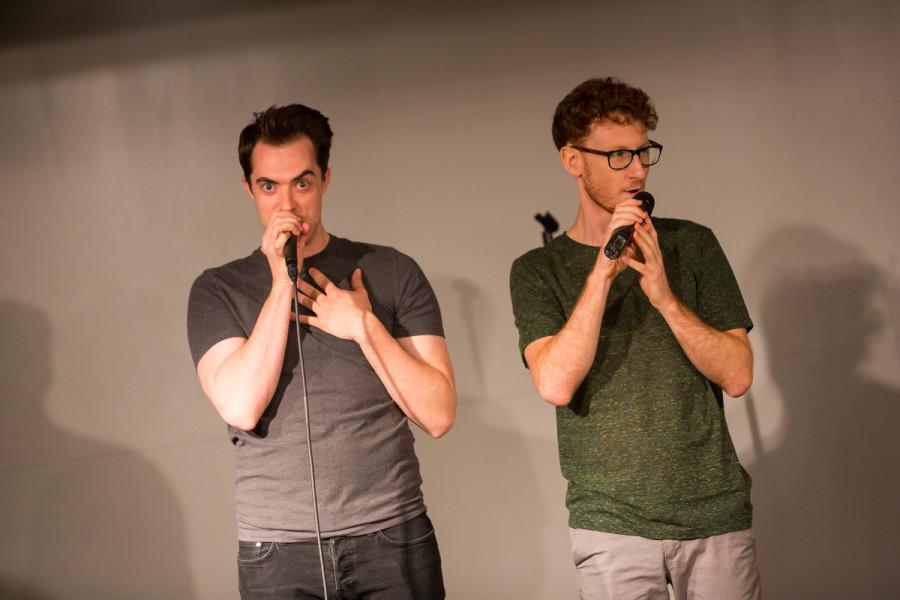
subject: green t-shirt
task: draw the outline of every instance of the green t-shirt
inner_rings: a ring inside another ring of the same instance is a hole
[[[660,314],[651,306],[639,285],[637,272],[629,268],[617,276],[609,290],[595,361],[568,406],[556,409],[561,470],[568,483],[567,500],[571,527],[657,539],[692,539],[745,529],[751,526],[750,479],[738,461],[724,418],[722,391],[691,364]],[[707,324],[718,330],[753,327],[738,286],[724,253],[710,229],[688,221],[656,218],[655,222],[669,283],[675,295]],[[569,318],[600,249],[578,243],[563,234],[546,246],[524,254],[513,263],[510,279],[512,303],[522,351],[536,339],[557,334]]]

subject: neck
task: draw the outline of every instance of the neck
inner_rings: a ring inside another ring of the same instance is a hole
[[[319,253],[325,248],[328,243],[330,236],[321,224],[312,233],[312,234],[309,240],[302,249],[302,255],[305,257],[309,257]]]
[[[605,234],[612,215],[606,210],[598,205],[583,193],[580,196],[579,210],[574,223],[567,231],[569,237],[579,243],[592,246],[603,246],[607,240],[603,238]]]

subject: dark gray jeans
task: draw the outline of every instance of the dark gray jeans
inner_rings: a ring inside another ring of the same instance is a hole
[[[439,600],[445,597],[439,552],[433,526],[425,513],[406,522],[371,534],[322,539],[329,600],[365,599],[370,600]],[[242,600],[275,600],[285,598],[322,599],[322,578],[316,541],[287,543],[240,541],[238,554],[239,586]]]

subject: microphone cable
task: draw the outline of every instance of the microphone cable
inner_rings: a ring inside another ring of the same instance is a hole
[[[297,282],[299,275],[297,268],[296,249],[296,237],[292,235],[286,245],[294,249],[294,257],[286,256],[285,260],[289,276],[293,284],[292,304],[295,316],[295,328],[299,360],[299,366],[301,381],[304,415],[307,439],[307,445],[315,526],[316,538],[318,549],[323,589],[323,600],[328,600],[327,587],[318,506],[311,438],[307,387],[301,338],[300,324],[299,319],[300,315]]]

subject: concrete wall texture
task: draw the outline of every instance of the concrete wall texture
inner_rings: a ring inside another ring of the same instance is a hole
[[[454,3],[426,6],[411,2],[194,2],[144,15],[95,0],[77,14],[47,0],[6,20],[0,45],[0,311],[4,429],[0,442],[0,598],[237,598],[231,450],[223,424],[200,390],[186,347],[185,311],[188,288],[201,269],[244,255],[259,243],[261,231],[241,186],[236,154],[237,133],[257,109],[299,100],[328,114],[336,133],[324,218],[329,230],[342,236],[392,245],[415,257],[429,276],[441,302],[460,394],[458,424],[444,440],[417,436],[428,506],[438,531],[449,598],[571,598],[577,589],[569,548],[552,408],[540,401],[518,357],[506,277],[513,258],[541,243],[535,212],[549,210],[567,227],[576,213],[576,187],[562,169],[549,135],[551,112],[565,93],[588,76],[616,75],[650,92],[661,115],[655,138],[667,148],[647,185],[657,198],[657,215],[693,219],[714,229],[731,261],[754,319],[755,382],[749,396],[727,400],[727,417],[742,461],[754,479],[755,526],[766,598],[899,598],[897,481],[900,411],[900,212],[896,207],[900,142],[900,9],[891,1],[712,2]]]

